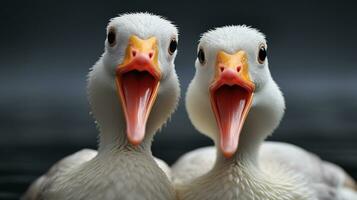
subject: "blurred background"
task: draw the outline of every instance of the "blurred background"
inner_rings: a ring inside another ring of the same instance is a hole
[[[162,15],[173,21],[180,29],[179,53],[176,60],[176,67],[181,83],[183,97],[194,72],[194,62],[196,55],[196,47],[200,34],[214,27],[233,24],[246,24],[257,28],[267,35],[269,49],[269,63],[272,74],[285,95],[287,106],[286,114],[280,126],[269,140],[290,142],[305,148],[328,160],[340,165],[357,179],[357,76],[356,53],[357,42],[356,3],[352,2],[307,1],[303,0],[290,2],[284,1],[277,3],[250,0],[229,2],[220,1],[210,4],[205,1],[198,2],[164,1],[160,2],[148,1],[114,1],[100,2],[80,1],[43,1],[2,1],[0,7],[0,157],[0,199],[17,199],[34,179],[44,172],[57,160],[82,148],[97,148],[97,133],[86,98],[86,77],[88,70],[96,61],[103,52],[106,26],[109,19],[125,12],[147,11]],[[171,121],[156,137],[153,146],[153,153],[171,164],[183,153],[202,146],[212,145],[211,141],[197,132],[188,119],[182,98],[178,109]]]

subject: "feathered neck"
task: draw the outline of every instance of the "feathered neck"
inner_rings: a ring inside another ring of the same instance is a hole
[[[249,200],[253,199],[260,200],[311,200],[315,199],[306,184],[304,180],[277,163],[267,166],[261,166],[259,162],[259,150],[261,145],[265,139],[278,125],[283,115],[285,106],[283,98],[276,84],[272,81],[259,91],[255,96],[257,100],[249,113],[242,131],[237,152],[230,158],[225,158],[219,147],[219,141],[215,141],[217,149],[217,156],[215,164],[209,172],[190,183],[179,188],[179,194],[182,199],[196,199],[223,199],[232,200],[236,199],[245,200]]]
[[[259,200],[316,200],[310,189],[306,186],[306,182],[299,176],[280,165],[272,165],[263,169],[256,165],[247,154],[240,154],[238,159],[234,158],[235,162],[226,161],[214,166],[212,170],[185,187],[187,190],[179,194],[183,196],[183,199],[207,199],[248,200],[254,199]]]
[[[215,180],[209,180],[220,182],[227,185],[227,193],[233,192],[234,196],[240,199],[268,199],[277,200],[314,199],[311,192],[303,179],[283,166],[278,163],[272,163],[262,166],[259,160],[259,151],[262,144],[268,135],[270,135],[279,124],[284,113],[285,105],[283,97],[275,82],[271,80],[266,86],[259,91],[254,97],[258,99],[250,111],[243,128],[240,139],[237,152],[230,158],[225,158],[219,148],[217,148],[217,158],[213,169],[201,178],[215,179],[214,177],[222,177]]]
[[[89,101],[93,115],[96,120],[96,125],[100,132],[99,137],[99,143],[98,152],[121,152],[119,151],[111,151],[114,149],[126,149],[130,151],[138,151],[151,153],[151,145],[153,134],[157,130],[147,129],[144,139],[140,145],[136,146],[131,145],[126,137],[125,118],[117,95],[114,76],[104,65],[101,58],[93,67],[88,76],[88,89],[87,87]]]

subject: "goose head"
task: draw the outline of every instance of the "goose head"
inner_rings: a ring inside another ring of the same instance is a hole
[[[162,17],[146,13],[136,13],[132,14],[125,14],[112,19],[107,27],[107,37],[105,41],[105,50],[101,57],[94,66],[89,75],[88,88],[89,101],[92,108],[92,112],[97,121],[100,131],[100,148],[110,145],[127,145],[138,146],[149,143],[146,141],[151,141],[153,135],[166,121],[175,109],[179,98],[179,84],[174,65],[174,60],[177,52],[178,32],[176,27],[170,22]]]
[[[279,124],[284,112],[285,106],[284,99],[280,90],[272,78],[268,67],[267,50],[267,44],[264,35],[255,29],[245,26],[225,26],[225,27],[214,29],[203,34],[198,45],[198,56],[195,64],[196,68],[196,72],[194,77],[189,86],[186,97],[186,107],[190,118],[194,126],[202,133],[213,139],[222,154],[227,158],[232,157],[235,153],[247,151],[254,151],[259,145]]]

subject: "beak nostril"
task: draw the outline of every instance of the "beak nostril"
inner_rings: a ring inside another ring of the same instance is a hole
[[[150,52],[149,54],[149,58],[152,59],[153,55],[153,52]]]
[[[137,53],[136,50],[133,50],[132,52],[132,56],[135,57]]]
[[[223,72],[224,71],[224,67],[220,67],[220,72]]]
[[[241,66],[238,66],[236,70],[238,71],[236,72],[240,72],[241,68]]]

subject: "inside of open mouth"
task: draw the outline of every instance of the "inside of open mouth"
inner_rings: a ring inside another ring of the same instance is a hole
[[[228,143],[233,142],[237,139],[243,120],[242,122],[243,115],[248,103],[250,96],[249,92],[244,88],[238,85],[222,85],[214,91],[213,96],[214,104],[216,112],[216,119],[218,123],[223,141],[224,143]],[[229,143],[224,146],[231,146]]]
[[[152,75],[147,71],[143,71],[133,70],[124,73],[120,75],[121,89],[124,102],[124,106],[126,107],[127,117],[127,121],[129,122],[129,126],[133,125],[133,127],[140,128],[140,125],[144,125],[146,121],[146,114],[148,114],[149,105],[153,97],[153,94],[156,89],[158,84],[158,80]]]

